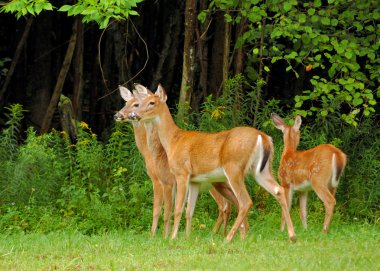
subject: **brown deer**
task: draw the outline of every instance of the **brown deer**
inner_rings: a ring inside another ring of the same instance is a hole
[[[167,156],[159,140],[156,127],[150,126],[147,130],[144,124],[134,121],[132,121],[136,144],[145,161],[147,172],[152,181],[154,198],[153,205],[153,220],[151,230],[151,238],[155,235],[159,217],[161,212],[162,203],[164,203],[164,236],[167,237],[170,229],[170,218],[173,192],[173,186],[175,183],[175,176],[170,172],[168,164]],[[213,229],[213,233],[217,233],[223,222],[223,236],[226,236],[227,224],[231,211],[230,204],[215,188],[211,188],[209,192],[215,200],[218,206],[218,216],[217,221]],[[115,121],[125,120],[127,115],[133,110],[138,107],[138,102],[130,90],[122,86],[119,86],[120,93],[125,102],[125,106],[115,115]]]
[[[262,132],[250,127],[237,127],[230,130],[214,133],[208,133],[196,131],[186,131],[179,128],[175,123],[166,104],[167,96],[162,86],[160,84],[154,95],[147,94],[145,98],[139,98],[139,107],[127,116],[131,119],[139,120],[157,127],[158,136],[168,156],[170,170],[175,176],[177,187],[174,216],[174,224],[172,232],[172,239],[177,237],[180,220],[184,204],[187,188],[189,193],[186,215],[187,220],[186,227],[186,235],[190,234],[192,212],[194,208],[200,184],[206,182],[222,181],[228,184],[231,188],[238,201],[238,215],[231,229],[226,238],[230,242],[245,219],[247,214],[252,205],[252,201],[246,189],[244,179],[247,174],[252,174],[258,183],[273,195],[279,202],[282,208],[288,228],[288,233],[291,240],[295,242],[296,238],[286,201],[284,189],[275,181],[272,171],[273,146],[271,138]],[[141,89],[145,89],[148,94],[146,87],[140,86]]]
[[[346,165],[346,156],[341,150],[330,144],[321,144],[311,149],[302,151],[296,149],[300,141],[300,128],[302,121],[300,116],[297,116],[294,121],[294,125],[286,125],[282,119],[276,114],[271,115],[275,127],[283,132],[284,147],[278,172],[281,183],[285,190],[287,202],[290,210],[292,199],[293,190],[299,192],[300,214],[301,220],[305,229],[307,228],[307,203],[308,191],[314,190],[325,206],[325,216],[323,228],[323,232],[327,233],[336,201],[335,196],[336,190],[341,176]],[[284,225],[284,216],[282,216],[281,228],[283,231]]]

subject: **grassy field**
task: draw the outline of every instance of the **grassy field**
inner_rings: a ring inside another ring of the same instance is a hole
[[[326,236],[320,232],[321,225],[313,225],[306,231],[301,229],[300,225],[296,223],[296,229],[298,240],[295,244],[289,243],[286,233],[282,233],[269,221],[263,220],[252,226],[248,237],[244,241],[237,238],[231,243],[225,243],[220,235],[212,236],[209,227],[194,229],[190,240],[185,240],[182,230],[179,239],[174,241],[163,239],[160,235],[153,239],[148,239],[148,233],[139,234],[129,231],[110,232],[99,235],[87,236],[75,231],[54,232],[48,234],[36,233],[26,234],[0,235],[0,270],[157,270],[380,270],[380,230],[378,225],[333,223],[330,233]]]

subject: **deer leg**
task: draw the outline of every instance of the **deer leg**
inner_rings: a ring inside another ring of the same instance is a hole
[[[217,204],[218,208],[218,217],[216,222],[213,228],[212,233],[215,234],[218,232],[222,223],[225,222],[226,218],[224,213],[224,209],[225,201],[222,195],[220,193],[219,194],[215,188],[213,188],[209,190],[209,192],[214,199]],[[223,235],[224,237],[224,232],[225,230],[223,227]],[[224,227],[226,227],[226,223],[224,223]]]
[[[323,233],[327,233],[330,223],[333,213],[335,205],[335,197],[331,193],[327,187],[323,187],[319,186],[321,187],[313,187],[317,195],[321,200],[324,204],[325,208],[325,214],[324,225],[322,231]]]
[[[170,218],[172,210],[173,196],[173,184],[163,184],[163,188],[164,188],[163,192],[164,200],[164,237],[167,238],[169,234],[170,228]]]
[[[186,213],[186,234],[187,238],[189,238],[191,230],[191,222],[195,207],[198,195],[199,195],[200,184],[198,183],[189,182],[189,189],[187,206]]]
[[[262,172],[256,172],[255,176],[258,183],[265,189],[275,197],[280,204],[282,209],[282,215],[286,223],[289,237],[291,241],[296,242],[296,236],[294,230],[293,224],[290,215],[287,200],[285,193],[285,189],[276,182],[272,174],[267,165]]]
[[[300,208],[299,213],[300,211],[300,217],[303,224],[304,229],[307,229],[307,206],[308,192],[300,192],[299,201]]]
[[[224,203],[223,212],[223,229],[222,234],[224,238],[227,235],[227,231],[228,221],[230,217],[231,213],[231,207],[230,202],[226,199],[223,198]],[[240,231],[242,239],[245,238],[248,229],[248,223],[246,219],[244,219],[242,226],[243,224],[244,229]],[[247,226],[244,227],[244,225],[247,225]]]
[[[239,203],[236,197],[229,184],[225,182],[219,182],[217,183],[212,183],[212,184],[217,191],[226,199],[226,211],[225,213],[226,219],[224,220],[225,226],[223,230],[225,233],[227,230],[227,225],[231,212],[230,201],[234,205],[237,211],[239,210]],[[247,218],[245,218],[240,226],[240,234],[241,240],[245,238],[249,229],[249,224]]]
[[[153,219],[151,229],[151,239],[155,235],[157,227],[163,201],[163,189],[161,184],[157,178],[153,176],[152,180],[153,186],[153,193],[154,197],[153,202]]]
[[[227,178],[229,184],[238,202],[238,215],[231,229],[226,238],[226,241],[231,241],[235,235],[237,231],[246,217],[249,210],[253,204],[245,186],[244,179],[244,175],[242,171],[237,167],[233,165],[224,165],[224,172]]]
[[[188,176],[184,175],[176,176],[177,189],[175,202],[174,217],[174,222],[173,226],[171,239],[175,239],[177,238],[180,221],[184,205],[187,190],[188,180]]]
[[[285,198],[286,199],[289,211],[290,212],[292,204],[292,202],[293,190],[287,185],[283,185],[284,190]],[[281,223],[280,230],[283,231],[284,231],[285,223],[285,214],[283,210],[282,209],[281,216]]]

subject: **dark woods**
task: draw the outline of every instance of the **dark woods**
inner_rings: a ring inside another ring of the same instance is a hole
[[[8,68],[20,43],[24,41],[11,79],[2,96],[1,107],[13,103],[21,103],[26,111],[25,126],[34,126],[39,131],[46,131],[51,128],[61,129],[59,110],[53,105],[54,114],[50,125],[43,127],[49,104],[59,82],[62,86],[60,92],[71,100],[73,109],[73,118],[87,122],[99,134],[112,124],[114,112],[119,109],[122,101],[117,90],[118,84],[125,84],[131,88],[133,83],[140,82],[154,89],[161,83],[166,87],[170,98],[169,102],[173,109],[178,101],[181,82],[184,33],[184,15],[185,5],[184,1],[144,1],[139,7],[139,15],[125,22],[112,22],[105,31],[99,30],[96,24],[83,24],[77,19],[55,12],[44,12],[32,19],[22,18],[17,21],[13,15],[2,14],[0,55],[3,68]],[[190,107],[197,112],[200,104],[208,94],[220,95],[223,81],[223,50],[225,25],[223,13],[219,11],[203,24],[196,20],[194,43],[195,55],[195,78]],[[229,59],[232,73],[241,72],[244,67],[244,52],[237,49],[235,59]],[[67,75],[62,77],[62,71],[70,42],[75,30],[75,48],[68,63]],[[232,38],[243,30],[238,27],[229,30]],[[198,9],[205,9],[208,1],[201,1]],[[21,40],[29,22],[30,30],[24,40]],[[6,78],[6,72],[1,75],[2,86]],[[56,96],[58,102],[61,95]]]

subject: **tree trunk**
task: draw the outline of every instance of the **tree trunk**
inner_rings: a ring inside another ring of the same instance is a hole
[[[194,36],[196,13],[196,0],[186,0],[185,13],[185,35],[184,42],[183,63],[182,78],[178,108],[178,119],[180,122],[184,121],[184,118],[187,113],[193,89],[194,83]]]
[[[222,82],[221,87],[223,90],[223,94],[225,91],[225,86],[226,82],[228,79],[229,63],[230,47],[230,43],[231,39],[230,34],[230,23],[228,23],[225,19],[224,26],[224,40],[223,55],[223,59],[222,78]],[[228,14],[229,12],[227,9],[226,13]]]
[[[84,40],[83,36],[84,34],[83,29],[83,25],[80,18],[76,18],[78,26],[77,31],[77,39],[75,51],[74,56],[73,74],[74,79],[73,94],[72,105],[75,119],[81,119],[82,111],[81,113],[81,108],[83,92],[83,52]]]
[[[244,66],[245,56],[243,53],[243,47],[238,47],[240,48],[236,48],[235,52],[234,65],[234,74],[238,74],[243,72]],[[237,42],[239,38],[242,37],[245,31],[247,25],[247,21],[245,17],[243,17],[240,23],[240,24],[237,25],[236,32],[236,40]]]
[[[48,107],[44,118],[42,124],[41,128],[40,133],[46,133],[50,127],[54,112],[61,94],[68,70],[69,70],[73,55],[75,48],[76,41],[77,37],[77,30],[78,24],[76,19],[73,24],[72,31],[72,35],[71,35],[68,47],[57,81]]]
[[[208,81],[209,85],[209,88],[212,92],[215,97],[219,96],[219,90],[221,85],[223,81],[223,75],[222,77],[223,69],[223,64],[224,46],[220,46],[224,43],[224,17],[222,13],[217,13],[214,21],[215,25],[214,28],[212,46],[210,64],[210,76]]]
[[[208,96],[207,90],[208,86],[208,46],[207,37],[208,30],[210,26],[211,21],[209,16],[209,14],[203,24],[199,25],[196,32],[197,36],[197,51],[199,63],[199,92],[197,97],[192,96],[195,100],[192,107],[198,113],[200,101]],[[202,0],[200,3],[200,10],[205,10],[208,6],[208,0]]]
[[[54,33],[53,25],[54,17],[52,13],[45,13],[38,16],[34,19],[34,26],[31,32],[29,44],[28,48],[33,48],[31,55],[27,60],[31,58],[32,62],[26,73],[27,75],[26,93],[27,101],[26,107],[29,111],[30,117],[27,118],[38,131],[40,130],[45,113],[45,110],[48,106],[50,99],[52,87],[52,79],[55,69],[54,63],[60,58],[59,53],[52,52],[54,37],[51,33]]]
[[[69,98],[61,94],[58,106],[59,109],[61,126],[62,130],[66,132],[72,143],[76,140],[78,132],[77,129],[75,118],[75,114],[73,108],[72,103]]]
[[[18,44],[13,58],[4,83],[0,91],[0,107],[4,106],[5,100],[5,93],[11,80],[22,51],[23,47],[27,40],[30,30],[31,26],[35,17],[31,16],[27,20],[24,31]]]

